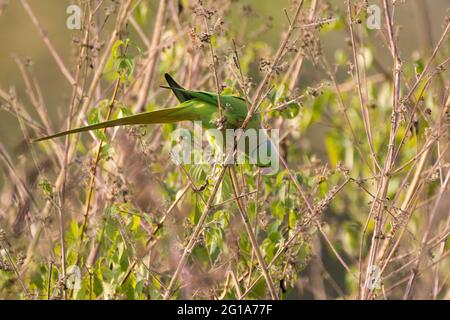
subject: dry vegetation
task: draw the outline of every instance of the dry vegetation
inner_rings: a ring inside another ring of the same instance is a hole
[[[423,12],[423,3],[385,0],[375,2],[381,10],[381,30],[369,30],[366,26],[368,1],[297,0],[272,10],[285,10],[277,47],[260,39],[275,23],[257,11],[259,1],[111,0],[74,1],[82,10],[82,29],[72,33],[73,57],[63,60],[35,10],[39,2],[17,0],[36,29],[32,37],[39,36],[60,72],[53,81],[66,81],[68,99],[59,101],[64,111],[55,122],[49,115],[56,107],[47,105],[45,93],[29,58],[14,56],[26,92],[16,95],[15,84],[0,88],[1,112],[14,114],[23,134],[23,141],[10,151],[0,143],[0,166],[2,174],[0,217],[0,298],[45,299],[276,299],[299,298],[330,299],[449,299],[450,162],[449,141],[450,80],[448,71],[450,19],[418,21],[426,31],[430,24],[439,24],[440,35],[435,40],[431,35],[413,52],[402,51],[399,45],[400,29],[395,15],[409,5]],[[249,110],[244,127],[255,113],[261,113],[265,127],[281,129],[282,166],[277,175],[265,176],[253,165],[177,165],[170,160],[170,133],[177,127],[191,128],[188,123],[111,129],[33,144],[29,141],[35,137],[136,112],[173,106],[177,103],[171,93],[161,87],[164,72],[169,72],[187,88],[237,94],[247,99]],[[336,52],[323,54],[323,36],[346,33]],[[301,79],[313,73],[314,80],[305,84]],[[386,61],[380,59],[380,51],[389,55]],[[7,5],[0,15],[9,14]],[[149,6],[158,10],[149,15]]]

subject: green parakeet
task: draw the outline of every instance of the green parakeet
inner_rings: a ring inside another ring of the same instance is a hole
[[[33,141],[41,141],[76,133],[118,126],[129,125],[137,125],[167,123],[172,123],[184,121],[196,121],[201,122],[202,127],[206,129],[215,129],[219,120],[219,115],[217,94],[209,92],[187,90],[180,86],[169,74],[165,74],[166,81],[174,94],[180,103],[176,107],[160,110],[140,113],[138,114],[81,127],[39,138]],[[247,115],[248,110],[246,100],[240,97],[229,95],[221,95],[220,98],[225,122],[222,126],[226,129],[240,129]],[[254,129],[259,140],[256,148],[252,150],[246,148],[245,152],[247,156],[255,157],[257,166],[264,167],[271,166],[271,163],[262,163],[259,159],[258,150],[264,149],[269,158],[274,145],[266,138],[260,139],[261,131],[261,120],[259,114],[255,114],[245,129]]]

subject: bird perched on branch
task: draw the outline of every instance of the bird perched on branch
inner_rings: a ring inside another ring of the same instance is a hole
[[[42,141],[80,132],[107,128],[116,126],[173,123],[184,121],[199,121],[204,129],[215,129],[219,126],[222,129],[240,129],[247,115],[248,110],[246,100],[240,97],[232,95],[220,95],[220,100],[223,114],[223,118],[220,117],[217,94],[210,92],[187,90],[178,84],[170,75],[166,73],[165,77],[169,86],[164,88],[170,88],[180,103],[176,107],[141,113],[77,128],[43,137],[34,140],[34,142]],[[259,150],[263,147],[265,152],[273,153],[273,145],[267,137],[261,138],[261,121],[259,113],[254,115],[244,130],[254,129],[258,140],[256,148],[250,149],[246,147],[245,153],[249,157],[254,157],[256,164],[260,167],[269,167],[272,163],[260,161]]]

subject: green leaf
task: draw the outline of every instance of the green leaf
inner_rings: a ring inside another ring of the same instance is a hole
[[[135,68],[135,64],[134,59],[131,55],[127,55],[126,53],[130,45],[137,49],[139,54],[141,54],[140,48],[135,44],[130,41],[130,39],[123,40],[117,40],[114,44],[111,50],[111,54],[106,65],[105,70],[105,77],[111,81],[116,80],[119,76],[123,82],[130,79],[134,72]]]
[[[272,103],[272,104],[276,105],[275,104],[279,103],[281,99],[285,96],[286,88],[285,84],[280,84],[282,85],[279,85],[276,91],[271,94],[271,98],[270,99]]]
[[[335,167],[340,160],[340,150],[341,148],[338,142],[334,136],[330,135],[326,137],[325,142],[329,160],[332,166]]]
[[[98,123],[102,121],[100,118],[100,112],[99,107],[91,109],[88,113],[88,118],[87,116],[88,123],[89,125]],[[93,131],[97,138],[103,141],[105,141],[107,138],[103,130],[95,130]]]
[[[53,187],[50,182],[46,179],[44,178],[39,182],[39,186],[43,192],[46,197],[48,198],[52,197],[53,193]]]
[[[424,65],[423,59],[419,58],[414,61],[414,65],[416,74],[416,76],[420,76],[422,73],[424,69],[425,63]]]
[[[295,103],[289,103],[283,110],[281,113],[283,117],[290,119],[294,118],[299,114],[300,106],[299,104]]]
[[[76,221],[72,221],[71,224],[71,231],[74,237],[77,238],[79,237],[79,227],[77,222]]]
[[[134,12],[134,15],[137,21],[140,25],[145,25],[148,20],[149,13],[149,9],[148,5],[146,1],[143,1],[139,3]]]
[[[288,225],[290,229],[294,229],[298,220],[297,214],[295,210],[291,209],[290,211],[289,209]]]

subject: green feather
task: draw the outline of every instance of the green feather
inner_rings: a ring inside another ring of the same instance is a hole
[[[167,73],[165,73],[165,78],[169,86],[168,88],[172,89],[172,91],[179,101],[180,103],[193,99],[194,97],[186,90],[181,86]]]
[[[217,95],[216,93],[186,90],[175,81],[169,74],[164,74],[169,86],[165,87],[171,90],[179,101],[179,105],[175,107],[161,110],[141,113],[117,119],[102,122],[83,127],[73,129],[48,136],[35,139],[34,141],[41,141],[76,133],[113,127],[127,125],[138,125],[168,123],[174,123],[184,121],[200,121],[202,125],[205,129],[212,129],[217,127],[217,121],[219,117]],[[227,129],[240,129],[248,113],[247,102],[243,99],[239,97],[230,95],[221,95],[220,99],[224,117],[226,121],[224,127]],[[249,150],[247,145],[245,151],[246,156],[256,159],[257,166],[264,167],[270,166],[270,163],[261,163],[258,153],[259,148],[263,147],[269,151],[273,151],[273,145],[266,141],[253,150]],[[259,114],[255,114],[248,124],[246,128],[261,129],[261,120]],[[259,140],[260,133],[258,129],[257,134]]]
[[[210,114],[214,106],[206,104],[202,101],[195,99],[185,102],[174,108],[170,108],[166,109],[142,113],[112,120],[106,121],[91,125],[77,128],[33,140],[36,142],[50,139],[76,133],[113,127],[117,126],[130,125],[158,124],[161,123],[172,123],[184,121],[201,121],[205,120],[204,114]]]
[[[218,113],[217,94],[208,92],[187,90],[182,87],[167,73],[165,77],[169,85],[169,87],[180,102],[178,106],[172,108],[142,113],[122,118],[107,121],[87,126],[73,129],[37,139],[33,141],[41,141],[76,133],[99,129],[125,125],[142,125],[147,124],[170,123],[185,121],[201,121],[203,127],[207,129],[216,128],[216,122],[218,119]],[[226,120],[225,128],[236,129],[240,128],[248,112],[246,101],[239,97],[228,95],[221,95],[220,98],[224,116]],[[246,127],[260,129],[260,118],[257,113]]]

